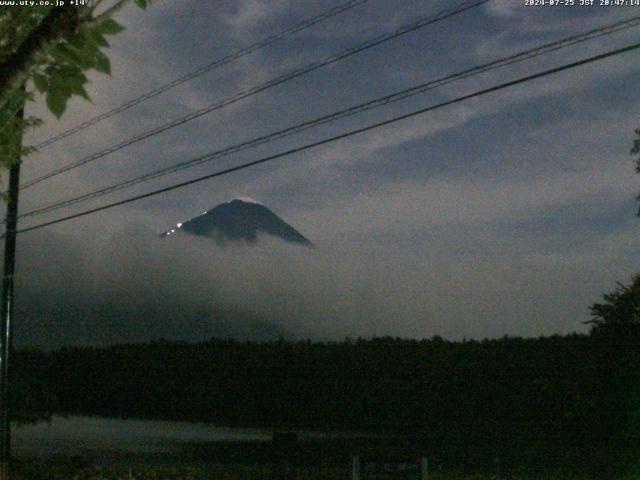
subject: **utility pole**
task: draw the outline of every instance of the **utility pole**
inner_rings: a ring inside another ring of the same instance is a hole
[[[1,302],[0,345],[0,480],[9,480],[9,470],[11,455],[11,435],[9,398],[10,394],[9,383],[9,359],[12,348],[13,308],[14,278],[19,184],[20,164],[20,152],[22,145],[21,139],[18,146],[18,157],[11,167],[9,175],[9,184],[7,204],[4,261],[3,286]],[[19,118],[23,118],[24,106],[18,114]]]

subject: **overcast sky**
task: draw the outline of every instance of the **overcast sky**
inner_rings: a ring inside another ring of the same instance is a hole
[[[261,166],[25,234],[19,237],[16,336],[18,345],[104,344],[165,338],[199,340],[211,337],[340,339],[345,336],[480,338],[507,335],[533,336],[585,332],[590,304],[638,271],[636,200],[640,187],[629,152],[638,123],[638,52],[612,58],[465,102]],[[520,0],[494,0],[484,6],[424,28],[203,117],[22,192],[21,211],[101,187],[457,71],[640,13],[638,7],[525,7]],[[74,98],[60,122],[47,113],[41,97],[29,109],[46,123],[27,137],[34,144],[205,64],[341,2],[337,0],[158,0],[145,12],[130,6],[117,17],[128,29],[111,40],[112,76],[91,74],[91,103]],[[455,1],[370,0],[366,4],[190,82],[42,150],[23,162],[23,182],[235,93],[452,5]],[[268,155],[525,75],[639,41],[636,28],[440,88],[413,98],[54,213],[21,222],[27,226]],[[238,196],[250,196],[265,204],[317,245],[312,250],[264,238],[256,245],[221,249],[213,242],[186,236],[162,240],[157,236],[169,226]]]

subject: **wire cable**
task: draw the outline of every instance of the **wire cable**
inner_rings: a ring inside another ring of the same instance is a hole
[[[632,51],[640,48],[640,42],[631,45],[540,72],[484,89],[443,102],[423,108],[398,116],[321,140],[242,164],[156,190],[98,207],[90,209],[29,227],[17,230],[16,233],[23,233],[64,222],[154,196],[235,172],[246,169],[297,153],[305,151],[389,125],[420,115],[474,98],[498,91],[591,63]]]
[[[369,1],[370,0],[351,0],[347,2],[332,8],[317,15],[306,19],[299,23],[276,34],[272,35],[223,57],[215,60],[195,70],[147,92],[120,105],[45,140],[34,147],[40,149],[59,141],[139,104],[217,68],[221,67],[268,46],[278,41],[302,31],[322,22],[352,9]]]
[[[215,103],[184,116],[173,120],[101,151],[40,176],[24,184],[21,188],[25,189],[51,178],[111,154],[146,139],[154,136],[237,102],[287,82],[321,68],[332,64],[396,38],[424,27],[460,14],[489,2],[490,0],[468,0],[453,8],[441,11],[437,14],[422,18],[417,21],[405,25],[389,33],[381,35],[318,61],[314,62],[268,81],[264,83],[242,91]]]
[[[22,218],[40,215],[131,187],[135,185],[186,169],[194,167],[241,151],[259,146],[328,123],[400,101],[453,82],[472,77],[493,70],[518,63],[587,41],[640,25],[640,15],[621,21],[530,49],[481,65],[409,88],[317,118],[231,146],[164,168],[159,169],[103,188],[37,208],[19,215]]]

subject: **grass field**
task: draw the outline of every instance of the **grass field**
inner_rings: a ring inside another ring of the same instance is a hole
[[[19,459],[15,461],[12,479],[19,480],[263,480],[273,479],[272,465],[279,455],[271,443],[265,441],[224,442],[196,442],[174,444],[167,452],[139,453],[124,453],[110,458],[110,463],[86,457],[56,457],[45,460]],[[425,450],[416,448],[414,444],[403,444],[397,439],[328,439],[297,442],[294,455],[299,480],[350,480],[352,455],[371,456],[379,459],[381,455],[390,454],[392,458],[412,452],[411,458],[419,458]],[[523,480],[640,480],[640,475],[622,477],[575,474],[566,465],[564,470],[550,469],[545,471],[525,469],[522,465],[518,468],[501,468],[502,475],[498,477],[494,462],[485,462],[484,467],[466,465],[466,469],[458,468],[453,455],[447,460],[439,459],[434,449],[430,457],[429,480],[496,480],[500,479]],[[95,465],[114,465],[107,468]],[[538,468],[542,468],[539,463],[534,463]]]
[[[268,480],[273,478],[270,469],[265,466],[232,465],[234,464],[185,467],[117,467],[105,468],[85,466],[70,460],[66,462],[21,462],[14,467],[15,480],[215,480]],[[534,474],[517,474],[499,477],[495,474],[433,470],[429,475],[429,480],[496,480],[500,479],[521,480],[589,480],[594,477],[550,472]],[[298,480],[351,480],[351,469],[347,466],[342,467],[298,468]],[[640,476],[626,476],[610,480],[639,480]]]

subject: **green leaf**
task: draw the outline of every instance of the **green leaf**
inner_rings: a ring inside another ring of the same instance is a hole
[[[35,86],[40,93],[43,93],[47,91],[49,87],[49,83],[47,77],[44,75],[39,73],[35,73],[33,77],[33,81]]]
[[[95,69],[100,72],[110,75],[111,73],[110,61],[105,55],[100,52],[99,55],[96,55],[95,64]]]
[[[72,65],[63,65],[55,75],[60,77],[61,80],[72,80],[77,81],[82,84],[87,82],[88,80],[86,76],[80,67]]]
[[[135,4],[139,7],[143,9],[147,9],[146,8],[148,4],[147,0],[135,0]]]
[[[80,96],[89,101],[91,99],[90,98],[82,83],[78,81],[71,81],[69,82],[68,82],[71,92]]]
[[[105,35],[114,35],[119,33],[125,30],[125,28],[114,20],[109,18],[101,22],[98,26],[99,32]]]
[[[69,44],[74,47],[78,49],[82,49],[86,44],[87,40],[84,35],[80,34],[72,34],[68,39]]]
[[[48,49],[48,51],[54,58],[54,59],[60,63],[80,64],[81,61],[77,54],[68,46],[63,44],[57,44]]]
[[[47,95],[46,102],[47,106],[52,113],[58,118],[60,118],[64,112],[66,108],[67,101],[69,97],[59,90],[50,90]]]
[[[95,63],[95,59],[96,55],[100,52],[98,47],[88,42],[82,49],[73,48],[73,50],[76,55],[78,59],[77,64],[84,69],[88,69],[93,67]]]
[[[59,95],[67,99],[71,96],[72,89],[70,85],[68,77],[64,75],[63,71],[57,71],[50,77],[49,82],[49,94]]]
[[[87,30],[86,35],[88,42],[92,45],[99,47],[109,47],[109,44],[102,34],[98,31],[97,27],[93,29]]]

